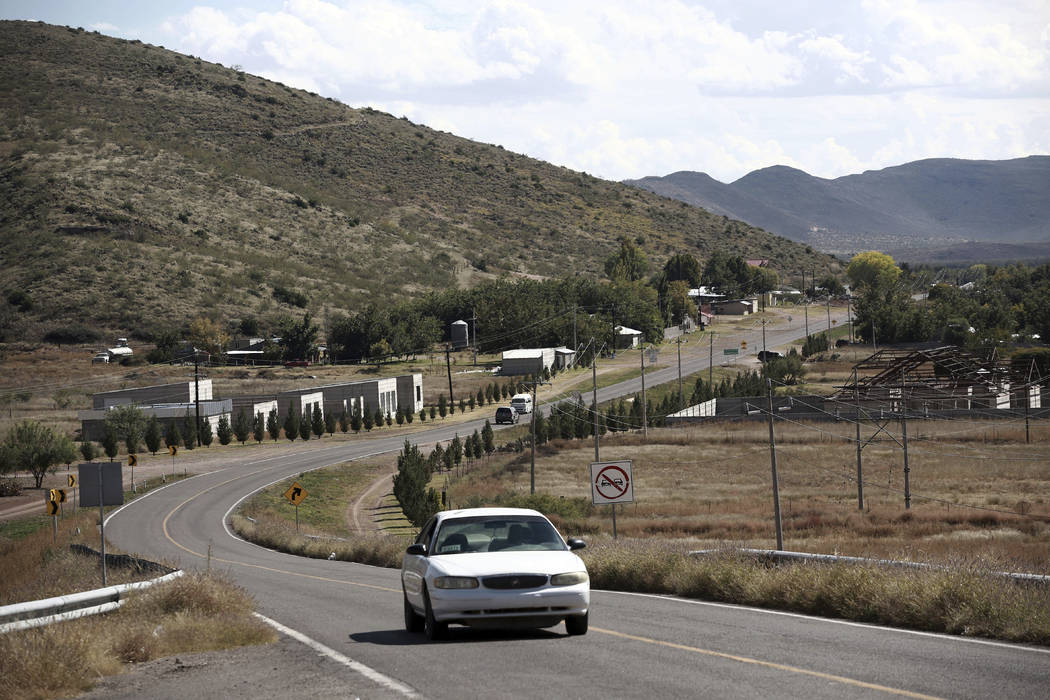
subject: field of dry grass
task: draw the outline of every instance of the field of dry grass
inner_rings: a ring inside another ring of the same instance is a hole
[[[1031,444],[1024,444],[1024,424],[988,420],[973,422],[909,422],[910,510],[904,505],[903,452],[897,444],[882,435],[862,450],[865,505],[858,510],[854,426],[848,423],[776,424],[777,456],[786,550],[954,562],[961,558],[986,560],[1006,569],[1050,573],[1050,424],[1033,424]],[[710,423],[688,428],[651,430],[648,440],[637,434],[606,435],[601,444],[602,459],[633,459],[636,503],[619,506],[617,529],[621,537],[647,539],[655,537],[686,541],[694,549],[717,548],[727,544],[763,548],[775,547],[771,467],[767,425],[760,423]],[[559,441],[536,452],[536,491],[567,499],[590,500],[588,466],[594,456],[592,441]],[[457,504],[478,504],[529,491],[529,453],[497,455],[453,482],[452,497]],[[589,507],[589,515],[563,523],[572,531],[611,534],[610,507]],[[874,434],[873,425],[863,426],[862,440]],[[899,438],[899,426],[886,427]]]

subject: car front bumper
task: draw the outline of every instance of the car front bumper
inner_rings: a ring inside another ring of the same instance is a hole
[[[511,625],[552,626],[568,616],[586,614],[589,608],[589,582],[570,586],[547,587],[527,590],[495,590],[484,588],[461,590],[448,590],[429,587],[432,610],[436,619],[443,622],[455,622],[467,625],[478,625],[489,622]]]

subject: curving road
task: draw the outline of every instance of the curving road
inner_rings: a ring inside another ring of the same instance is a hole
[[[403,631],[399,571],[333,561],[305,559],[273,552],[235,538],[225,525],[228,513],[247,495],[287,476],[336,462],[401,448],[403,435],[303,450],[291,445],[286,450],[169,485],[132,502],[109,517],[107,538],[124,550],[178,562],[185,567],[217,567],[227,571],[257,598],[259,612],[300,634],[330,657],[322,663],[348,664],[361,675],[354,691],[365,697],[424,696],[438,698],[482,697],[591,698],[626,697],[879,697],[884,696],[982,698],[990,697],[1043,698],[1050,678],[1050,649],[963,639],[666,597],[593,591],[591,629],[585,637],[567,638],[563,629],[507,634],[453,628],[450,641],[434,644]],[[471,423],[414,434],[416,441],[427,442],[474,430]],[[603,390],[609,396],[634,390],[620,386]],[[689,359],[706,368],[706,345],[702,357]]]

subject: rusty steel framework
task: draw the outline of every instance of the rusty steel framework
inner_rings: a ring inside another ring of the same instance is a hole
[[[1013,360],[1000,357],[995,349],[983,356],[954,346],[945,346],[929,349],[884,349],[855,364],[850,381],[838,387],[832,398],[840,400],[897,405],[905,396],[909,407],[919,404],[929,409],[973,408],[977,407],[1002,408],[1029,406],[1033,398],[1038,402],[1038,390],[1032,390],[1040,384],[1041,379],[1034,360]]]

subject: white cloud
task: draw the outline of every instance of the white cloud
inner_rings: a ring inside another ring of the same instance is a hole
[[[1005,157],[1049,151],[1050,35],[1046,0],[1019,0],[999,6],[973,0],[864,0],[831,4],[808,14],[752,0],[654,0],[642,6],[628,0],[504,0],[440,2],[387,0],[289,0],[273,11],[229,10],[198,6],[164,24],[160,43],[360,106],[368,105],[433,126],[602,176],[619,179],[689,169],[705,171],[727,182],[755,168],[782,163],[828,177],[928,156]]]

